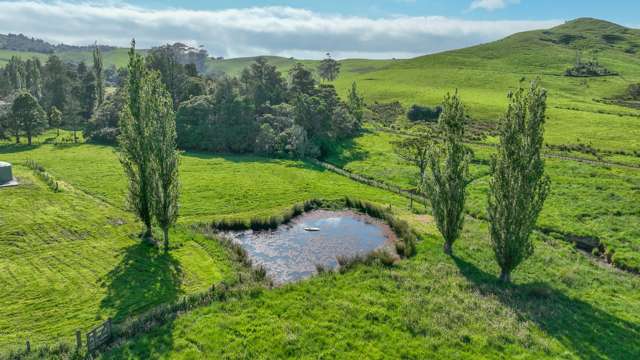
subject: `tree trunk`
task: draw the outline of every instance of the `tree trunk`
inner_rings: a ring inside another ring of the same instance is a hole
[[[16,144],[20,144],[20,139],[19,135],[16,135]]]
[[[27,136],[28,140],[28,145],[32,145],[32,136],[30,135]]]
[[[446,241],[444,243],[444,253],[447,255],[452,256],[452,244]]]
[[[59,137],[60,135],[60,129],[58,126],[57,130],[57,134],[56,137]]]
[[[152,240],[152,230],[150,225],[145,224],[145,230],[142,236],[142,239],[145,241]]]
[[[169,249],[169,234],[168,227],[164,228],[163,227],[164,241],[164,252],[167,253]]]
[[[501,271],[500,278],[499,278],[501,282],[507,284],[511,283],[510,272],[503,269]]]
[[[76,131],[74,128],[73,133],[74,143],[77,143],[77,138]]]

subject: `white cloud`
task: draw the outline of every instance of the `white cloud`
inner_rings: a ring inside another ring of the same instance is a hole
[[[473,0],[469,8],[471,10],[482,9],[490,11],[505,8],[508,4],[513,3],[519,3],[519,0]]]
[[[396,57],[408,57],[472,45],[497,39],[515,32],[554,26],[562,21],[475,21],[436,16],[399,16],[379,18],[322,14],[303,9],[287,7],[259,7],[210,11],[179,9],[147,9],[120,3],[77,3],[63,2],[45,3],[37,1],[0,1],[0,33],[22,33],[54,42],[64,42],[70,44],[90,44],[95,40],[103,44],[126,46],[134,36],[140,47],[148,47],[170,42],[179,41],[204,45],[212,55],[230,57],[266,54],[312,58],[320,58],[329,50],[336,58],[353,57],[385,58]]]

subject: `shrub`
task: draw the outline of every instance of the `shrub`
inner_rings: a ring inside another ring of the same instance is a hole
[[[430,122],[436,123],[442,111],[442,107],[439,105],[434,107],[424,106],[414,104],[407,113],[407,118],[411,121],[415,122],[419,121]]]

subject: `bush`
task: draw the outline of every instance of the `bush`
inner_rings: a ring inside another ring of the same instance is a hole
[[[419,121],[430,122],[437,122],[441,112],[442,112],[442,108],[440,105],[433,107],[426,106],[422,106],[414,104],[407,113],[407,118],[411,121],[415,122]]]
[[[635,83],[628,86],[626,95],[629,100],[640,100],[640,83]]]

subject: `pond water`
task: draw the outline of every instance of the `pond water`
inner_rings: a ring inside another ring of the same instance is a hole
[[[392,246],[395,239],[395,235],[387,224],[371,217],[350,211],[335,211],[317,210],[302,215],[294,219],[289,223],[271,231],[256,231],[230,232],[226,234],[244,247],[254,264],[263,266],[276,284],[291,282],[312,276],[317,272],[316,265],[321,265],[327,268],[334,268],[338,266],[337,257],[341,256],[352,257],[359,254],[366,254],[385,246]]]

